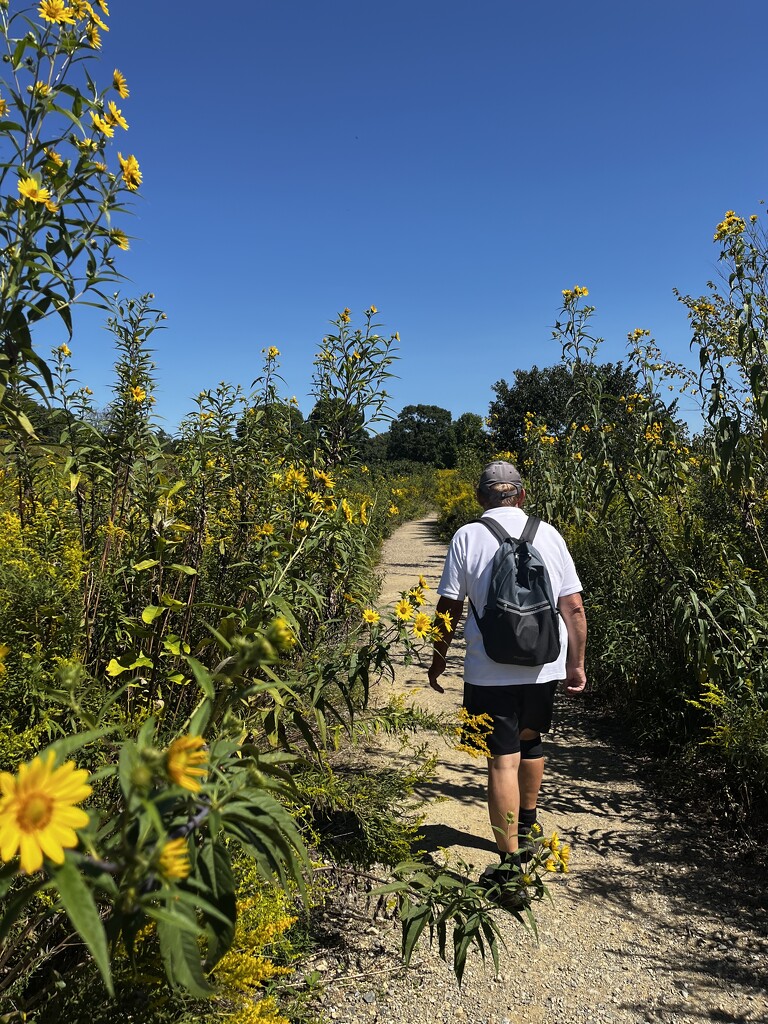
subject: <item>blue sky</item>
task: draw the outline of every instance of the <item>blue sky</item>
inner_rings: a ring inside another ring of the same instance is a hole
[[[373,302],[385,333],[400,331],[401,350],[391,391],[394,411],[418,402],[486,415],[493,382],[534,365],[552,365],[560,354],[550,335],[563,287],[588,286],[605,360],[622,358],[627,331],[648,327],[670,357],[689,362],[687,320],[671,289],[700,293],[717,271],[713,229],[728,208],[749,215],[768,194],[765,121],[768,7],[762,0],[653,0],[631,5],[608,0],[583,4],[413,0],[375,4],[357,0],[259,0],[214,8],[208,3],[110,0],[110,28],[95,75],[106,84],[116,66],[126,75],[132,95],[120,104],[131,130],[112,146],[139,157],[145,183],[122,227],[134,238],[119,262],[125,297],[151,290],[168,317],[166,330],[154,336],[159,382],[157,411],[170,431],[192,407],[191,397],[222,380],[249,386],[260,370],[263,346],[279,347],[286,395],[296,394],[305,413],[314,352],[332,317],[347,305],[357,317]],[[76,315],[72,358],[81,378],[106,402],[114,354],[100,314],[83,310]]]

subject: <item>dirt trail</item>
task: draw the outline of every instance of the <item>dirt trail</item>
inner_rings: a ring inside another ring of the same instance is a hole
[[[538,943],[508,914],[497,912],[506,943],[498,978],[492,966],[472,953],[462,989],[436,953],[423,944],[410,971],[399,970],[399,927],[390,922],[368,922],[354,939],[348,933],[346,951],[319,962],[326,984],[324,1013],[337,1022],[475,1022],[481,1024],[566,1024],[585,1022],[682,1024],[768,1022],[768,943],[765,890],[747,886],[729,864],[701,855],[697,833],[684,810],[660,799],[643,779],[643,764],[622,750],[620,739],[592,713],[588,696],[579,701],[559,697],[554,732],[546,744],[547,766],[539,807],[545,835],[556,829],[572,846],[571,874],[551,880],[552,901],[534,905],[539,931]],[[474,874],[496,859],[484,801],[485,765],[439,744],[440,765],[423,831],[425,849],[472,864]],[[383,582],[380,606],[386,607],[422,573],[435,592],[446,546],[435,540],[432,519],[405,524],[385,543],[381,564]],[[425,671],[417,666],[399,669],[394,687],[427,709],[457,709],[461,700],[461,645],[457,640],[450,655],[443,696],[427,688]]]

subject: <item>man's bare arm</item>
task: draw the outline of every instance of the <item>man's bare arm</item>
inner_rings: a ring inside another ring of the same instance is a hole
[[[558,609],[566,625],[568,636],[568,651],[566,665],[566,676],[564,687],[566,693],[573,695],[583,692],[586,686],[585,655],[587,632],[586,617],[581,592],[561,597],[558,602]]]
[[[443,614],[447,613],[450,617],[450,627],[447,626],[444,620],[438,618],[436,623],[444,639],[434,642],[432,663],[428,671],[428,678],[430,686],[438,692],[443,693],[444,689],[438,682],[439,676],[445,671],[447,652],[458,624],[463,614],[465,602],[440,596],[436,608],[436,613]]]

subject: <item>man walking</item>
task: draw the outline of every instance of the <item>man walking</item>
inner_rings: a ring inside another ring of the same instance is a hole
[[[500,855],[500,865],[482,878],[491,886],[509,879],[509,870],[527,860],[526,839],[537,819],[537,802],[544,769],[542,734],[550,730],[554,695],[560,681],[566,694],[573,696],[583,692],[586,682],[584,663],[587,629],[579,579],[564,540],[555,528],[541,521],[532,542],[548,571],[554,600],[560,615],[560,654],[554,662],[536,666],[499,663],[488,658],[474,610],[469,613],[465,627],[464,706],[470,715],[489,714],[494,725],[487,741],[489,750],[487,795],[490,820]],[[439,587],[437,613],[448,613],[451,629],[440,627],[445,639],[436,643],[428,677],[431,688],[444,693],[438,681],[446,666],[446,655],[467,598],[482,617],[489,588],[493,561],[500,544],[484,524],[475,522],[458,529],[451,541]],[[494,519],[511,538],[520,538],[529,517],[522,510],[526,495],[520,475],[513,464],[499,460],[485,467],[478,482],[477,497],[485,518]]]

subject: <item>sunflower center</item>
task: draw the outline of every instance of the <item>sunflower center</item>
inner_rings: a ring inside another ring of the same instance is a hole
[[[51,820],[53,809],[53,801],[46,794],[34,793],[23,802],[18,814],[18,825],[23,831],[30,832],[37,831],[46,827]]]

